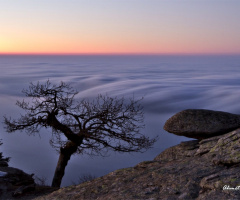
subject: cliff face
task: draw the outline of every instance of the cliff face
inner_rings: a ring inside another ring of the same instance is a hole
[[[211,200],[232,199],[240,199],[240,129],[218,136],[212,137],[207,139],[188,141],[167,149],[159,155],[152,161],[148,161],[140,163],[134,167],[115,171],[107,175],[79,185],[62,188],[46,196],[36,198],[36,200],[52,199],[97,199],[102,200],[111,199],[139,199],[137,200],[146,199],[152,200],[157,199],[194,199],[203,200],[207,199]]]

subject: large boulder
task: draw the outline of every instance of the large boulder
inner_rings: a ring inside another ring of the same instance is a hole
[[[240,127],[240,115],[233,114],[225,112],[208,110],[200,109],[187,109],[189,110],[184,110],[176,114],[166,121],[164,128],[167,132],[173,133],[177,135],[189,137],[191,138],[202,139],[211,137],[224,134]]]

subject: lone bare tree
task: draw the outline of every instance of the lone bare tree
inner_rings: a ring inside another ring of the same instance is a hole
[[[110,149],[119,152],[141,152],[150,148],[156,140],[156,138],[151,139],[140,133],[140,129],[144,127],[143,120],[143,109],[138,100],[119,98],[99,95],[95,100],[89,100],[83,99],[78,101],[74,99],[78,93],[68,84],[62,82],[58,85],[52,84],[49,80],[42,84],[40,83],[35,84],[31,83],[28,89],[22,91],[28,97],[26,100],[18,101],[16,104],[26,112],[17,119],[14,119],[4,116],[5,128],[7,132],[13,132],[19,130],[24,130],[29,134],[39,133],[39,130],[43,127],[48,128],[52,128],[52,136],[50,143],[60,153],[52,183],[52,187],[60,187],[62,179],[64,175],[67,164],[71,156],[75,153],[86,153],[92,155],[104,155]]]

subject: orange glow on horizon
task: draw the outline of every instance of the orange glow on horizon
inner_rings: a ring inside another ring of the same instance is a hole
[[[211,48],[193,44],[185,45],[176,42],[174,45],[171,40],[167,41],[158,41],[159,45],[154,45],[152,41],[147,45],[145,41],[141,44],[137,44],[137,42],[133,42],[133,44],[129,44],[122,42],[122,44],[118,44],[122,41],[115,41],[111,44],[103,41],[99,42],[100,41],[90,42],[80,42],[76,43],[67,41],[50,41],[46,42],[40,41],[36,42],[27,41],[15,42],[10,42],[4,41],[0,39],[0,54],[7,54],[28,55],[30,54],[35,55],[39,54],[52,55],[120,55],[156,55],[171,55],[175,54],[179,55],[206,54],[240,54],[239,52],[226,47],[218,48]]]
[[[1,52],[0,50],[0,55],[80,55],[78,56],[84,55],[88,56],[93,55],[114,55],[138,55],[160,55],[158,56],[165,55],[180,55],[178,56],[185,55],[239,55],[240,57],[240,53],[232,52],[190,52],[12,52],[14,51],[8,52]]]
[[[21,55],[32,54],[44,54],[49,55],[56,54],[61,55],[65,54],[78,55],[105,55],[128,54],[132,55],[141,54],[150,55],[154,54],[163,55],[176,54],[180,55],[205,54],[240,54],[240,31],[239,20],[240,14],[239,10],[240,2],[229,3],[223,2],[210,2],[207,4],[201,1],[178,2],[160,1],[154,1],[150,3],[144,0],[134,1],[100,1],[94,0],[94,5],[88,1],[83,1],[59,2],[57,6],[52,2],[26,0],[23,4],[20,1],[13,5],[10,1],[4,1],[2,5],[4,9],[0,12],[1,21],[0,22],[1,31],[0,36],[0,54],[17,54]]]
[[[137,55],[135,54],[144,55],[148,55],[157,54],[162,55],[175,54],[179,55],[206,54],[240,54],[240,49],[237,44],[225,43],[219,43],[201,38],[200,37],[197,41],[196,38],[180,39],[173,36],[166,37],[155,39],[157,38],[138,38],[134,36],[130,37],[120,38],[120,36],[113,36],[109,37],[101,35],[97,37],[73,38],[64,37],[52,35],[41,35],[39,32],[38,35],[29,35],[23,33],[16,38],[4,36],[4,37],[0,36],[0,54],[20,54],[24,55],[29,54],[43,54],[50,55],[54,54],[63,55],[63,54],[70,55],[115,55],[122,54]],[[210,45],[206,45],[207,42]]]
[[[48,40],[41,39],[37,41],[31,37],[29,40],[21,40],[13,42],[9,38],[8,40],[0,38],[0,54],[7,54],[28,55],[30,54],[35,55],[39,54],[54,55],[120,55],[156,55],[171,55],[175,54],[179,55],[206,54],[240,54],[237,48],[230,48],[230,46],[222,45],[203,46],[201,42],[189,41],[188,45],[183,42],[169,39],[164,41],[159,40],[155,44],[154,41],[132,41],[132,43],[128,43],[127,41],[114,40],[116,41],[109,41],[105,38],[103,38],[106,40],[82,41],[57,40],[51,40],[51,38],[47,38]]]

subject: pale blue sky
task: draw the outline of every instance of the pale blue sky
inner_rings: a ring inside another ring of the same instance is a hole
[[[45,0],[23,0],[19,1],[13,0],[0,0],[0,25],[1,29],[0,36],[0,52],[44,53],[240,53],[240,1],[236,0],[139,0]]]

